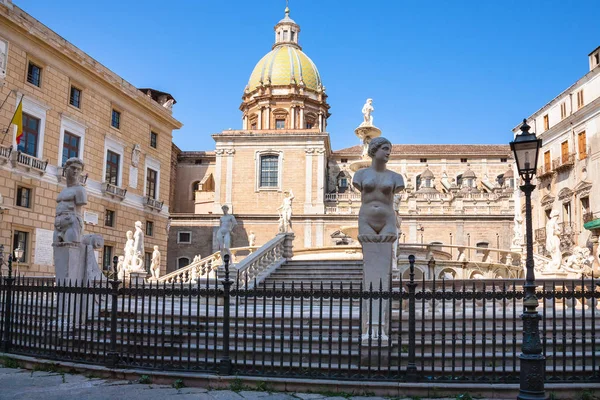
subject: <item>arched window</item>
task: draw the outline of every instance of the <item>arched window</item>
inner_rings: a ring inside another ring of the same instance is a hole
[[[462,175],[463,174],[460,174],[456,176],[456,185],[459,187],[461,187],[463,182]]]
[[[177,260],[177,265],[178,269],[183,268],[190,264],[190,259],[186,257],[179,257]]]
[[[416,176],[416,190],[419,190],[421,186],[421,176],[420,174]]]

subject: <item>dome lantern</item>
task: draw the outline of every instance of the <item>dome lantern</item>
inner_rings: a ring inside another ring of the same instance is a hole
[[[290,9],[286,5],[285,11],[285,15],[283,19],[279,21],[275,27],[275,44],[273,45],[273,49],[279,46],[284,45],[294,46],[301,49],[298,43],[298,38],[300,31],[299,25],[295,23],[296,22],[289,17]]]

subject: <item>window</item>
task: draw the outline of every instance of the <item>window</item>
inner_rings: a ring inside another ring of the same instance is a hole
[[[77,108],[81,108],[81,90],[73,86],[71,86],[70,91],[70,95],[69,104]]]
[[[427,162],[427,158],[420,158],[420,162],[422,163],[426,163]]]
[[[157,148],[157,133],[151,131],[150,134],[150,146],[153,148]]]
[[[590,213],[589,197],[584,197],[580,199],[581,205],[581,213],[583,221],[583,223],[588,222],[586,219],[589,218],[589,215],[585,215]]]
[[[583,131],[578,134],[578,147],[579,159],[581,160],[586,158],[587,156],[587,148],[586,133],[587,132]]]
[[[185,232],[181,231],[183,232],[178,232],[177,241],[177,243],[186,244],[191,244],[191,232]]]
[[[550,171],[551,169],[551,162],[550,151],[546,151],[544,154],[544,167],[545,171]]]
[[[260,157],[260,187],[278,187],[278,155],[265,155]]]
[[[341,158],[341,163],[347,163],[348,161],[348,159],[347,158],[343,158],[342,160]]]
[[[571,216],[571,203],[569,202],[565,203],[563,203],[563,222],[568,223],[569,223],[572,221]]]
[[[31,208],[31,205],[32,191],[30,188],[22,187],[19,186],[17,189],[16,205],[21,207],[30,208]]]
[[[251,125],[251,130],[256,130],[257,128],[257,124],[256,122],[252,122]]]
[[[121,113],[118,111],[114,109],[113,108],[112,113],[111,126],[117,129],[120,129],[120,125]]]
[[[200,165],[202,164],[202,160],[200,159],[196,159],[198,160],[195,160],[194,164],[196,165]]]
[[[296,32],[295,31],[291,31],[291,41],[294,41],[295,40],[295,36]]]
[[[103,249],[103,259],[102,263],[104,271],[105,270],[111,270],[112,268],[113,247],[105,245]]]
[[[146,196],[156,200],[157,196],[157,195],[156,191],[158,172],[150,168],[147,168],[146,183]]]
[[[457,175],[456,180],[456,185],[460,187],[461,186],[463,181],[462,174],[458,174],[460,175]]]
[[[105,178],[105,182],[117,186],[119,185],[119,175],[120,155],[110,150],[107,150],[106,171]]]
[[[348,186],[348,182],[347,178],[344,177],[339,180],[339,187],[342,188],[347,188]]]
[[[14,260],[20,263],[24,263],[27,262],[28,256],[28,248],[29,232],[20,231],[15,229],[13,237],[13,252],[12,254],[14,258],[14,250],[19,248],[23,251],[23,255],[19,258]]]
[[[38,149],[38,144],[40,128],[40,119],[30,116],[29,114],[23,113],[23,135],[17,149],[23,153],[36,157],[37,157]]]
[[[502,158],[501,157],[500,162],[505,163],[507,162],[507,158]]]
[[[114,227],[115,219],[115,212],[112,210],[106,209],[105,212],[105,219],[104,223],[106,227]]]
[[[419,190],[421,186],[422,183],[421,176],[420,174],[416,176],[416,190]]]
[[[549,117],[547,114],[543,116],[543,118],[544,130],[548,130],[549,128]]]
[[[79,156],[80,141],[80,137],[73,134],[69,132],[65,131],[63,141],[62,162],[61,166],[64,166],[65,162],[70,158]]]
[[[562,164],[566,163],[568,161],[569,155],[569,146],[568,141],[565,141],[561,143],[561,158]]]
[[[41,85],[41,80],[42,68],[38,66],[30,61],[29,60],[28,67],[27,78],[27,82],[28,82],[38,87],[42,86]]]
[[[276,129],[281,130],[281,129],[285,129],[285,119],[276,119]]]
[[[312,129],[313,127],[313,123],[311,122],[306,122],[305,125],[305,129]]]
[[[146,236],[153,236],[153,221],[146,221],[146,233],[145,231]]]
[[[144,257],[144,266],[147,271],[150,271],[149,268],[152,262],[152,253],[150,252],[145,252]]]
[[[478,242],[476,245],[476,247],[482,249],[486,249],[489,247],[489,243],[487,242]],[[482,254],[485,252],[483,251],[478,249],[476,253],[478,254]]]
[[[562,102],[564,103],[561,103],[561,120],[565,118],[566,118],[566,102]]]
[[[467,163],[468,159],[467,161],[467,158],[462,158],[460,159],[461,163]]]
[[[577,92],[577,108],[579,109],[583,107],[584,105],[584,96],[583,89]]]
[[[185,257],[179,257],[177,261],[177,265],[178,269],[183,268],[189,265],[190,263],[190,262],[189,258]]]

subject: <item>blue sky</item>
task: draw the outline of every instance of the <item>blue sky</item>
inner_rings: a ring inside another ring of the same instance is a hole
[[[600,0],[482,0],[438,1],[376,0],[370,1],[290,0],[291,16],[301,27],[300,42],[304,51],[317,65],[328,94],[332,114],[328,123],[333,148],[338,149],[359,144],[353,130],[361,121],[361,109],[367,96],[374,99],[374,122],[393,143],[508,143],[512,138],[511,129],[589,71],[587,55],[600,44]],[[213,150],[212,134],[230,128],[241,129],[241,95],[254,66],[263,55],[270,51],[274,39],[273,26],[284,16],[285,0],[176,1],[150,0],[91,1],[71,0],[15,0],[14,3],[135,86],[150,87],[171,93],[178,100],[173,115],[185,125],[174,133],[174,142],[184,150]]]

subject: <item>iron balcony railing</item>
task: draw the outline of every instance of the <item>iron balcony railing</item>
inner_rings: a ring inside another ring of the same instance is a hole
[[[544,243],[546,239],[546,229],[544,228],[540,228],[535,230],[535,241],[539,243]]]
[[[102,185],[102,189],[103,193],[111,196],[116,197],[122,200],[126,197],[127,189],[124,189],[112,184],[108,183],[109,182],[104,182]]]
[[[17,164],[26,167],[27,169],[34,170],[42,174],[45,173],[48,164],[48,160],[45,161],[17,150]]]
[[[0,145],[0,162],[4,163],[3,164],[8,162],[9,160],[10,162],[10,156],[12,152],[12,146],[4,146]]]
[[[570,168],[574,166],[575,160],[575,153],[568,153],[554,159],[552,163],[553,170],[558,171],[565,170]]]
[[[163,207],[164,203],[165,202],[161,201],[155,199],[151,197],[145,197],[144,200],[144,204],[148,207],[154,210],[161,211]]]
[[[121,368],[152,369],[311,379],[335,379],[363,381],[408,381],[462,383],[519,383],[523,328],[521,316],[523,304],[522,280],[397,280],[388,288],[328,282],[308,285],[291,281],[279,284],[248,286],[248,280],[225,268],[224,280],[211,279],[197,284],[138,284],[124,288],[119,281],[50,283],[23,279],[3,278],[0,284],[0,333],[4,352],[60,360],[98,364]],[[595,279],[541,281],[537,281],[537,295],[540,300],[540,334],[545,361],[547,382],[574,384],[600,382],[600,322],[596,306],[600,296]],[[383,328],[384,336],[369,328],[374,322]]]

